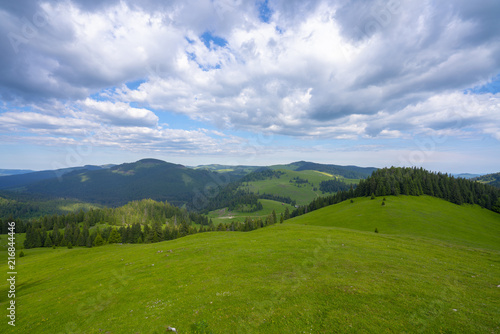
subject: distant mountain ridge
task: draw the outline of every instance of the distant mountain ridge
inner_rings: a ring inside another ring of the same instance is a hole
[[[303,161],[299,161],[286,165],[276,165],[268,167],[274,169],[288,169],[296,171],[313,170],[352,179],[360,179],[368,177],[375,171],[379,168],[372,167],[360,167],[351,165],[347,166],[336,165],[332,164],[322,164],[311,162]]]
[[[55,178],[58,178],[65,174],[70,173],[76,170],[99,170],[105,168],[100,166],[87,165],[80,167],[74,167],[54,170],[38,171],[34,172],[22,173],[12,175],[4,176],[0,176],[0,189],[10,189],[24,187],[30,184],[44,180]]]
[[[24,174],[34,172],[33,170],[29,170],[13,169],[0,169],[0,176],[4,176],[15,175]]]
[[[351,165],[346,166],[330,164],[325,164],[303,161],[298,161],[287,164],[282,164],[266,166],[249,166],[239,165],[237,166],[213,164],[209,165],[201,165],[194,168],[200,169],[206,169],[214,171],[231,173],[236,174],[242,177],[252,172],[258,172],[266,169],[270,169],[274,170],[281,169],[296,171],[312,170],[353,179],[360,179],[368,177],[378,168],[372,167],[362,167]]]
[[[123,205],[131,201],[149,198],[159,201],[167,201],[173,204],[182,205],[193,200],[196,191],[203,191],[206,186],[213,183],[217,177],[215,173],[205,170],[196,170],[184,166],[155,159],[143,159],[133,163],[126,163],[106,169],[101,168],[96,170],[78,169],[63,175],[59,178],[47,179],[26,185],[27,192],[67,198],[74,198],[82,201],[110,206],[118,206]]]

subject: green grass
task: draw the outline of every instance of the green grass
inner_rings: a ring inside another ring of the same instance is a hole
[[[235,221],[244,222],[246,217],[251,217],[255,219],[262,218],[263,220],[275,210],[275,211],[279,220],[280,214],[285,212],[287,206],[291,213],[295,208],[288,204],[270,200],[260,199],[258,200],[263,204],[263,209],[255,212],[248,212],[230,211],[226,208],[212,211],[207,215],[211,218],[214,224],[225,223],[229,223]]]
[[[255,193],[263,193],[289,197],[300,205],[304,205],[309,203],[318,196],[324,195],[319,189],[319,185],[321,181],[330,180],[337,177],[336,176],[316,171],[295,171],[282,169],[278,169],[285,174],[277,178],[248,182],[244,182],[240,189],[248,190]],[[290,179],[297,177],[303,179],[307,179],[309,183],[298,185],[294,183],[290,183]],[[349,184],[354,184],[359,182],[359,180],[343,179],[342,180]],[[313,189],[317,187],[317,191]]]
[[[429,235],[432,228],[407,229],[408,225],[378,227],[381,233],[374,233],[371,226],[351,225],[351,229],[333,226],[334,217],[352,216],[347,213],[372,214],[367,219],[377,219],[385,213],[372,213],[380,206],[380,200],[355,199],[355,203],[343,203],[276,225],[250,232],[218,232],[204,233],[162,243],[141,245],[110,245],[88,249],[84,248],[33,249],[25,250],[26,256],[17,260],[16,328],[8,327],[6,317],[0,325],[0,333],[164,333],[167,326],[176,327],[179,333],[281,333],[495,333],[500,331],[500,247],[485,234],[498,235],[499,218],[475,207],[462,207],[423,197],[387,197],[387,211],[393,210],[400,220],[416,225],[426,221],[447,224],[446,219],[453,219],[456,229],[443,229],[449,234],[446,240]],[[465,241],[461,227],[474,224],[483,231]],[[4,279],[0,284],[0,308],[7,312],[7,285]],[[5,250],[1,253],[0,271],[7,273],[6,254]],[[303,225],[309,217],[311,225]]]
[[[7,250],[9,246],[8,247],[9,239],[8,241],[9,235],[5,234],[0,234],[0,251],[5,251]],[[16,245],[16,249],[21,249],[25,239],[25,233],[16,233],[15,236]],[[2,261],[4,260],[3,258]]]
[[[386,196],[385,206],[381,205],[383,197],[379,197],[374,200],[367,198],[356,198],[353,203],[347,201],[312,212],[307,215],[297,217],[286,222],[290,223],[323,226],[331,226],[372,232],[377,228],[380,233],[407,235],[417,237],[423,237],[476,247],[482,247],[500,250],[500,214],[475,206],[467,205],[459,206],[443,200],[428,196],[413,197],[409,196]]]

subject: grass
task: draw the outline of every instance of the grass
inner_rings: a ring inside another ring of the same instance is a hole
[[[353,203],[347,201],[312,212],[308,215],[300,216],[286,222],[289,223],[337,227],[372,232],[377,228],[380,233],[404,235],[416,237],[423,237],[475,247],[481,247],[500,250],[500,214],[475,206],[467,205],[459,206],[443,200],[428,196],[413,197],[409,196],[386,196],[385,206],[381,205],[384,197],[379,197],[374,200],[368,198],[356,198]]]
[[[287,206],[291,213],[295,208],[288,204],[270,200],[260,199],[258,200],[263,204],[263,209],[255,212],[250,212],[228,211],[227,208],[211,211],[208,215],[212,220],[214,224],[225,223],[229,223],[235,221],[244,222],[246,217],[251,217],[255,219],[262,218],[263,220],[275,210],[275,211],[279,220],[280,214],[285,212]]]
[[[319,185],[321,181],[330,180],[337,177],[335,176],[317,171],[295,171],[282,169],[278,169],[285,174],[278,178],[269,179],[249,182],[245,182],[241,188],[256,193],[264,193],[282,196],[288,196],[298,204],[301,205],[307,204],[317,197],[324,195],[319,189]],[[302,179],[306,179],[310,182],[298,185],[289,181],[297,176]],[[342,178],[342,180],[349,184],[354,184],[359,182],[359,180],[346,179]]]
[[[361,226],[350,226],[356,230],[324,224],[303,225],[306,218],[323,211],[319,210],[286,223],[248,232],[218,232],[204,233],[162,243],[141,245],[110,245],[88,249],[84,248],[33,249],[25,250],[26,256],[17,260],[18,279],[16,295],[17,315],[16,328],[8,327],[6,318],[0,325],[1,333],[165,333],[167,326],[176,327],[179,333],[329,333],[336,332],[359,333],[494,333],[500,331],[500,251],[484,236],[476,235],[474,243],[481,244],[481,248],[468,246],[472,241],[463,239],[460,229],[450,231],[450,241],[436,240],[418,230],[407,229],[385,233],[389,226],[379,227],[380,233],[359,230]],[[469,221],[454,221],[458,225],[473,224],[479,220],[494,219],[487,224],[497,224],[499,220],[484,214],[473,207],[448,207],[441,202],[443,211],[456,216],[474,217]],[[397,206],[397,201],[417,209],[422,201],[430,201],[424,207],[440,205],[425,198],[390,198],[385,209]],[[0,309],[6,310],[8,286],[4,280],[0,285]],[[380,205],[380,200],[356,199],[354,205],[363,213],[362,206]],[[7,273],[6,252],[1,252],[0,271]],[[399,218],[406,222],[419,213],[410,210]],[[494,225],[488,234],[498,234]]]

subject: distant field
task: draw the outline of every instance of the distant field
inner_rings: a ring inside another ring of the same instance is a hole
[[[259,201],[263,204],[263,209],[255,212],[249,213],[245,212],[233,211],[228,211],[227,208],[211,211],[208,215],[212,220],[214,224],[223,223],[229,223],[233,221],[238,221],[243,222],[246,217],[251,217],[255,219],[260,218],[265,219],[274,209],[279,219],[281,213],[285,213],[286,207],[288,207],[291,213],[295,208],[288,204],[274,201],[270,200],[260,199]]]
[[[317,197],[324,195],[319,189],[319,185],[321,181],[331,180],[332,178],[336,178],[336,176],[330,174],[317,171],[297,171],[278,169],[280,171],[286,173],[277,178],[248,182],[244,182],[241,188],[256,193],[261,193],[272,194],[282,196],[287,196],[296,201],[298,205],[302,205],[307,204]],[[309,182],[300,184],[290,182],[293,178],[298,177]],[[359,180],[355,180],[340,178],[345,182],[349,184],[355,184],[359,182]]]
[[[389,234],[403,234],[418,237],[425,237],[454,243],[500,250],[500,214],[475,206],[467,205],[459,206],[443,200],[428,196],[415,197],[411,196],[386,196],[385,206],[381,205],[384,197],[378,197],[374,200],[367,198],[356,198],[353,203],[347,201],[312,212],[306,215],[297,217],[288,221],[286,223],[339,227],[372,232],[377,228],[380,233]]]

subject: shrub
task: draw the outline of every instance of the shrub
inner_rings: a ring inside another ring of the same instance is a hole
[[[25,255],[23,251],[22,250],[19,254],[19,257],[24,257]]]

